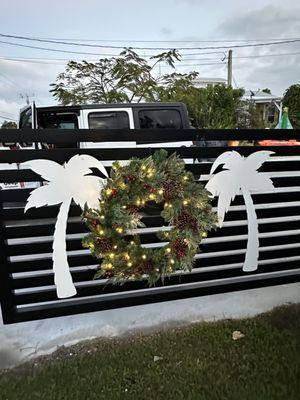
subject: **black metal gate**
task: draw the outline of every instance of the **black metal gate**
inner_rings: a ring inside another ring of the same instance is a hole
[[[86,230],[80,219],[80,210],[75,204],[70,207],[67,231],[67,248],[70,268],[77,291],[76,297],[62,300],[57,299],[53,278],[51,254],[52,250],[52,237],[59,206],[31,209],[24,215],[24,206],[31,189],[0,190],[0,290],[2,314],[4,323],[11,323],[158,302],[293,282],[299,281],[300,271],[300,146],[277,146],[271,147],[243,146],[234,148],[222,147],[191,147],[165,148],[170,154],[176,151],[183,159],[190,159],[186,166],[205,184],[213,159],[225,151],[234,150],[245,156],[259,150],[271,150],[276,153],[259,170],[271,177],[276,191],[253,194],[259,225],[260,256],[257,271],[248,273],[242,271],[247,239],[247,223],[245,206],[241,195],[236,196],[226,217],[224,226],[209,235],[203,242],[200,253],[196,256],[195,269],[190,273],[175,274],[150,289],[144,282],[129,282],[121,286],[107,285],[106,280],[93,280],[98,263],[80,244]],[[159,142],[190,140],[238,140],[291,139],[300,139],[300,130],[279,130],[275,131],[257,130],[182,130],[178,131],[164,130],[157,131],[113,130],[100,131],[82,130],[0,130],[0,142],[40,142],[53,144],[66,143],[117,141],[135,141],[139,143]],[[17,163],[43,158],[62,163],[69,160],[74,154],[89,154],[101,160],[127,160],[134,156],[142,158],[151,155],[157,148],[146,147],[142,148],[90,148],[86,149],[72,148],[58,148],[43,150],[0,151],[0,182],[40,182],[42,178],[29,169],[7,169],[5,163]],[[141,235],[142,243],[156,243],[155,227],[159,227],[163,222],[159,215],[150,215],[143,218],[147,228]]]

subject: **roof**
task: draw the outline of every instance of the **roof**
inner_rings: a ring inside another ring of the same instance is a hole
[[[242,100],[247,101],[252,101],[256,103],[270,103],[275,101],[276,102],[281,102],[282,98],[283,97],[279,96],[264,92],[260,90],[254,91],[250,90],[246,90],[243,96],[242,95]]]
[[[38,110],[47,111],[61,111],[74,112],[79,110],[90,109],[94,109],[117,108],[146,108],[153,107],[157,108],[164,107],[162,108],[171,107],[186,107],[184,103],[178,102],[167,103],[155,102],[150,102],[146,103],[121,103],[99,104],[73,105],[69,106],[63,106],[63,105],[43,107],[37,107]]]
[[[194,81],[195,86],[197,87],[197,86],[213,84],[222,84],[226,85],[227,84],[227,80],[223,78],[209,77],[202,77],[200,78],[196,78]]]

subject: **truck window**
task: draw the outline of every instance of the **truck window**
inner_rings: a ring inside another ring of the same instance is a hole
[[[182,122],[180,113],[178,110],[154,109],[149,110],[139,110],[138,114],[140,126],[141,129],[159,129],[163,128],[170,129],[178,129],[182,128]]]
[[[91,129],[130,129],[129,121],[129,117],[127,112],[123,111],[117,111],[115,112],[97,112],[89,113],[88,117],[89,125],[90,130]]]
[[[20,129],[25,128],[32,128],[32,112],[31,108],[27,108],[27,109],[22,112],[21,111],[20,118],[19,127]]]
[[[78,127],[78,118],[76,113],[53,112],[38,112],[38,129],[77,129]]]

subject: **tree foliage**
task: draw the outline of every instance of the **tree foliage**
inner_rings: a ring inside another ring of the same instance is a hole
[[[151,57],[149,64],[146,60],[130,49],[125,49],[118,57],[104,58],[95,63],[85,61],[79,62],[71,61],[68,63],[65,71],[58,75],[56,83],[51,84],[52,89],[50,91],[63,105],[75,104],[98,103],[109,103],[138,102],[144,99],[154,101],[158,99],[156,93],[158,87],[168,75],[157,77],[153,72],[155,66],[162,61],[173,67],[176,60],[180,60],[180,54],[175,50],[171,50]]]
[[[149,101],[184,102],[187,106],[192,123],[195,127],[216,128],[235,128],[237,124],[237,115],[243,90],[228,88],[223,85],[211,85],[206,88],[196,88],[194,83],[199,73],[194,71],[182,74],[177,72],[161,75],[155,73],[154,68],[159,62],[163,62],[174,68],[175,61],[180,61],[180,54],[175,50],[168,51],[151,57],[149,62],[130,49],[126,49],[117,57],[101,59],[95,63],[84,61],[80,62],[70,61],[67,65],[66,70],[58,75],[56,82],[51,85],[53,95],[64,105],[95,103],[115,103]]]
[[[289,117],[290,121],[294,128],[300,128],[300,84],[295,84],[293,85],[292,85],[285,91],[283,101],[283,106],[288,107]]]
[[[241,97],[243,94],[243,89],[234,89],[220,84],[216,85],[209,85],[205,88],[198,88],[194,86],[195,75],[192,73],[187,76],[183,76],[180,80],[177,75],[170,86],[161,89],[160,98],[163,101],[183,101],[187,106],[192,123],[195,127],[204,128],[235,128],[237,124],[237,118]],[[179,75],[181,74],[172,74]]]
[[[15,129],[17,128],[17,124],[13,121],[9,121],[5,120],[4,121],[1,126],[1,129]]]

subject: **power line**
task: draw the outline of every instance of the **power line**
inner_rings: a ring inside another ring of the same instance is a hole
[[[18,122],[16,121],[18,120],[7,117],[5,117],[1,115],[0,114],[0,118],[4,119],[5,120],[9,120],[14,122]]]
[[[10,56],[0,56],[0,60],[11,61],[15,61],[33,63],[49,64],[58,65],[63,65],[71,59],[67,58],[61,58],[39,57],[32,57]],[[289,53],[277,53],[260,55],[238,56],[234,56],[234,59],[242,59],[261,58],[278,57],[289,56],[300,55],[300,52],[293,52]],[[214,61],[218,60],[218,58],[183,58],[183,61],[210,61],[208,60]],[[92,62],[97,62],[99,59],[89,59],[85,61]],[[71,61],[81,62],[81,60],[73,60]],[[200,53],[199,56],[200,56],[206,53]],[[216,54],[215,52],[208,54]]]
[[[0,76],[1,76],[11,85],[18,88],[20,87],[13,81],[11,79],[1,72],[0,71]]]
[[[0,34],[1,37],[12,38],[21,40],[34,41],[45,43],[49,43],[63,45],[74,46],[100,48],[120,49],[124,49],[124,46],[102,45],[97,44],[70,42],[55,40],[35,38],[24,36],[20,36],[4,34]],[[276,41],[260,43],[248,44],[230,45],[222,46],[194,47],[177,47],[177,50],[195,50],[218,49],[225,49],[236,48],[253,47],[264,46],[284,44],[300,42],[300,38],[295,38],[297,39],[281,40]],[[139,50],[171,50],[171,47],[131,47],[132,49]]]
[[[55,49],[51,48],[41,47],[28,45],[0,40],[0,43],[16,46],[20,47],[29,48],[47,51],[57,52],[61,53],[74,54],[85,55],[108,56],[117,57],[121,55],[119,54],[99,53],[83,52],[68,50]],[[213,52],[192,53],[185,53],[184,56],[204,55],[209,54],[224,54],[224,52],[220,51],[211,51]],[[147,54],[143,56],[146,57],[152,57],[153,55],[154,54]]]
[[[16,59],[2,58],[0,56],[0,63],[1,61],[1,60],[19,62],[23,62],[40,64],[57,65],[65,65],[65,63],[61,62],[56,62],[37,60],[20,59]],[[207,63],[187,64],[176,64],[175,68],[182,67],[190,66],[191,67],[201,65],[225,65],[226,63],[220,61],[218,62]],[[167,65],[163,65],[160,67],[170,67]],[[199,61],[204,61],[200,59]]]
[[[69,41],[92,42],[101,42],[106,43],[104,42],[115,43],[216,43],[247,42],[256,42],[273,41],[277,41],[284,40],[282,41],[298,39],[297,37],[282,38],[278,38],[248,39],[224,39],[202,40],[197,39],[183,40],[141,40],[131,39],[123,40],[125,39],[120,40],[114,39],[97,39],[75,38],[66,38],[44,37],[36,37],[34,38],[48,40],[65,41]]]

